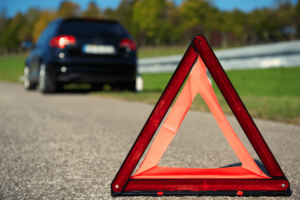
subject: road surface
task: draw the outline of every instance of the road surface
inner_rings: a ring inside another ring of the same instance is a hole
[[[118,100],[83,94],[63,94],[43,95],[35,91],[31,92],[25,92],[20,84],[0,83],[0,199],[113,199],[110,195],[110,184],[153,108],[153,105]],[[219,129],[211,114],[191,111],[187,115],[175,138],[167,150],[160,163],[161,166],[193,167],[222,167],[240,163],[225,138]],[[293,195],[288,199],[300,199],[300,126],[291,125],[255,119],[256,123],[291,184]],[[259,160],[233,116],[228,116],[228,119],[250,153],[260,166]],[[215,199],[232,199],[228,197],[215,197]],[[162,199],[181,199],[172,197],[162,197]],[[196,199],[196,197],[186,197],[183,199]],[[201,199],[212,199],[212,197],[204,197]],[[150,199],[154,197],[146,197]]]

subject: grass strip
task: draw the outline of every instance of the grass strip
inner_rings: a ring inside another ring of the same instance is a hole
[[[259,69],[243,70],[239,70],[225,71],[236,90],[240,96],[269,97],[296,97],[300,98],[300,67],[292,67],[290,68],[279,68]],[[158,74],[143,74],[144,83],[144,87],[145,91],[163,91],[172,76],[173,73],[162,73]],[[216,85],[213,82],[213,87],[216,93],[217,94],[221,94]]]
[[[300,98],[290,97],[261,97],[245,96],[241,96],[242,100],[252,117],[270,120],[300,125]],[[155,105],[162,93],[157,91],[151,92],[147,92],[135,93],[127,91],[122,91],[118,92],[114,91],[105,91],[103,92],[94,92],[91,94],[102,96],[100,97],[114,98],[128,101],[141,102],[150,104]],[[205,112],[210,112],[206,104],[200,95],[197,95],[190,109]],[[217,94],[217,97],[224,113],[227,114],[232,115],[231,109],[229,107],[227,103],[221,94]]]
[[[0,80],[3,81],[15,82],[19,82],[19,77],[23,75],[24,73],[25,61],[26,57],[24,56],[6,56],[4,57],[0,57]]]

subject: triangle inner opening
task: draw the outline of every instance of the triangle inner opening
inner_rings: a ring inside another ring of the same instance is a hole
[[[242,165],[229,144],[210,111],[209,110],[200,94],[197,94],[190,108],[181,124],[179,129],[163,156],[160,160],[158,166],[169,166],[181,168],[218,168],[242,166]],[[232,124],[234,117],[230,116],[226,116],[232,126],[240,139],[241,130],[236,130],[236,124]],[[207,112],[199,112],[198,110],[203,111]],[[220,96],[218,95],[218,99],[220,100]],[[247,150],[250,146],[246,146]]]

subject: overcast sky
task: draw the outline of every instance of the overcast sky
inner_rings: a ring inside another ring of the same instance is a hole
[[[42,9],[47,9],[45,8],[56,10],[60,4],[61,0],[0,0],[0,10],[6,8],[8,16],[11,17],[15,15],[19,10],[24,14],[29,7],[36,7]],[[221,10],[232,10],[237,8],[243,11],[247,12],[251,11],[256,8],[271,7],[276,0],[213,0],[214,4]],[[102,10],[108,7],[115,8],[119,5],[120,0],[95,0],[96,3],[100,8]],[[91,0],[71,0],[75,2],[80,5],[82,10],[86,9],[88,5]],[[174,0],[178,6],[182,1],[181,0]],[[292,3],[296,3],[298,0],[291,0]]]

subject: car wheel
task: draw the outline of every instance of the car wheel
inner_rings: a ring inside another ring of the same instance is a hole
[[[40,67],[39,81],[40,91],[43,93],[50,93],[55,92],[56,86],[55,88],[55,83],[53,82],[49,76],[49,75],[46,69],[46,65],[44,64],[43,63]]]
[[[128,84],[127,86],[128,90],[137,92],[141,92],[143,89],[143,80],[141,76],[139,75],[135,78],[137,79],[133,82],[129,83]]]
[[[132,82],[131,82],[127,84],[127,89],[130,91],[136,91],[136,81]]]
[[[32,81],[30,81],[30,76],[29,78],[30,71],[28,67],[26,66],[24,69],[24,86],[26,90],[35,90],[37,85],[36,83],[32,83]]]
[[[62,83],[56,83],[55,86],[55,91],[58,92],[64,92],[64,84]]]

